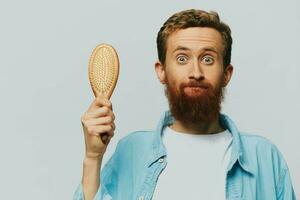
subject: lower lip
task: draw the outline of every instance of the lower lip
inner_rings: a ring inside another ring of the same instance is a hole
[[[184,91],[187,95],[197,95],[201,94],[207,90],[207,88],[199,87],[186,87],[185,86]]]

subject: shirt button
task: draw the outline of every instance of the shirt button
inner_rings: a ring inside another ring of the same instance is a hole
[[[162,159],[161,157],[158,161],[159,163],[163,163],[164,161],[163,157]]]
[[[144,200],[144,198],[145,197],[141,196],[137,199],[140,200]]]

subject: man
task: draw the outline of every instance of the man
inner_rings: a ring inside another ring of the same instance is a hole
[[[221,22],[217,13],[191,9],[177,13],[170,17],[161,28],[157,36],[158,60],[155,64],[155,68],[159,81],[165,85],[165,92],[169,102],[170,111],[164,113],[155,131],[139,131],[132,133],[120,140],[113,155],[100,172],[100,168],[107,145],[102,143],[100,136],[106,132],[109,136],[109,141],[113,136],[115,126],[111,103],[104,97],[97,98],[82,117],[86,147],[86,155],[84,160],[82,182],[75,192],[74,199],[95,199],[132,200],[203,199],[207,200],[236,199],[248,199],[271,200],[278,199],[291,200],[296,198],[292,185],[287,165],[278,149],[266,139],[258,136],[244,134],[239,131],[234,123],[227,115],[220,113],[225,88],[231,79],[233,68],[231,64],[231,49],[232,41],[230,28],[225,23]]]

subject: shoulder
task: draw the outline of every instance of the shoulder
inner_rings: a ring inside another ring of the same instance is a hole
[[[280,151],[275,144],[268,139],[264,137],[254,134],[245,133],[241,133],[240,135],[243,151],[246,155],[247,163],[252,167],[253,171],[256,176],[258,183],[264,183],[269,180],[267,184],[272,187],[276,187],[276,189],[279,195],[294,195],[294,193],[289,173],[289,169],[284,157]],[[288,192],[285,194],[283,193]]]
[[[137,131],[131,132],[124,137],[119,140],[118,145],[122,146],[133,145],[134,147],[140,145],[146,145],[150,143],[153,141],[156,134],[156,132],[151,130],[139,130],[141,131]]]
[[[281,171],[282,170],[287,170],[288,168],[285,160],[282,154],[278,148],[272,141],[267,138],[254,133],[247,133],[243,132],[239,134],[241,135],[240,136],[243,150],[248,156],[252,161],[255,161],[257,166],[261,166],[270,163],[277,170]]]
[[[270,149],[278,150],[276,146],[272,141],[265,137],[255,133],[252,133],[240,132],[241,143],[242,142],[247,148],[250,144],[253,147],[259,148]]]
[[[130,157],[138,154],[139,155],[145,154],[150,152],[149,151],[153,148],[153,142],[155,139],[156,133],[155,131],[147,130],[139,130],[141,131],[136,131],[128,133],[127,135],[119,140],[114,154],[121,155],[122,159],[126,157],[126,155],[130,156]]]
[[[250,145],[260,146],[268,148],[276,148],[276,146],[267,138],[258,134],[254,133],[240,132],[240,135],[241,141],[243,144]]]
[[[152,139],[155,135],[157,133],[153,130],[138,130],[140,131],[136,131],[128,133],[127,135],[120,140],[120,142],[127,142],[135,140],[143,140],[148,139],[146,140]]]

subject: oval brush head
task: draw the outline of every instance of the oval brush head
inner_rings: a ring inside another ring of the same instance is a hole
[[[96,97],[99,95],[104,95],[108,98],[110,98],[116,85],[117,79],[118,79],[119,69],[119,61],[118,56],[115,50],[111,45],[105,44],[99,44],[93,51],[89,61],[89,79],[93,92]]]
[[[109,99],[111,96],[116,85],[119,73],[119,61],[118,56],[115,50],[111,45],[105,44],[99,44],[93,51],[90,58],[89,63],[89,79],[93,92],[96,97],[100,95],[105,95]],[[108,144],[108,134],[102,134],[101,139],[104,144]]]

